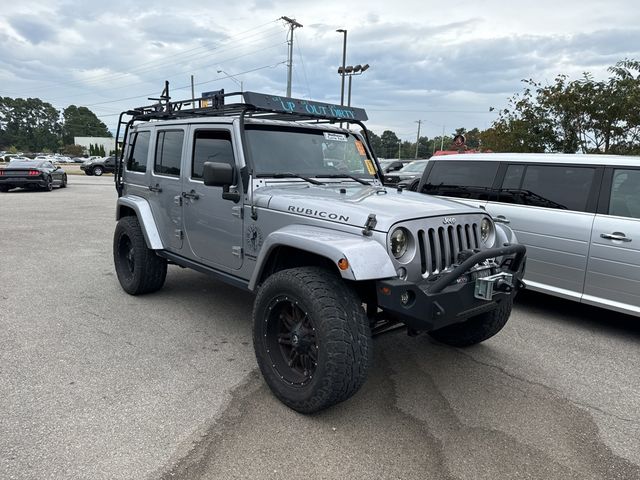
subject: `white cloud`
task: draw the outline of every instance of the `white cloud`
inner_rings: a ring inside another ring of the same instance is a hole
[[[445,5],[413,0],[388,1],[370,0],[307,2],[287,0],[254,3],[183,1],[130,2],[122,0],[108,2],[69,0],[58,2],[26,0],[5,5],[0,13],[0,96],[41,97],[61,109],[71,104],[88,106],[112,127],[118,111],[146,103],[147,96],[159,94],[165,79],[170,80],[175,97],[190,97],[189,77],[194,74],[198,92],[218,88],[237,90],[237,84],[216,70],[223,70],[241,79],[246,89],[284,94],[286,78],[286,30],[279,16],[295,17],[304,27],[296,30],[293,94],[339,103],[341,82],[336,70],[342,60],[342,35],[334,30],[348,28],[347,64],[370,63],[370,70],[353,78],[352,102],[368,109],[373,130],[392,129],[410,139],[417,119],[425,120],[423,134],[433,136],[460,126],[486,128],[496,116],[488,107],[502,107],[510,95],[521,90],[523,77],[550,82],[560,72],[576,77],[586,70],[599,78],[607,75],[606,68],[622,58],[640,58],[640,32],[635,3],[625,0],[598,2],[543,0],[518,6],[502,0],[464,1]]]

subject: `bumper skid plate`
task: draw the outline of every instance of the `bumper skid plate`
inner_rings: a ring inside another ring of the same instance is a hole
[[[391,318],[405,323],[409,328],[420,331],[431,331],[455,323],[461,322],[471,317],[497,308],[502,301],[510,301],[520,288],[524,287],[522,280],[524,269],[525,247],[521,245],[508,245],[504,247],[490,249],[475,253],[447,272],[433,279],[429,279],[419,282],[410,282],[396,278],[378,281],[376,286],[378,306]],[[475,266],[490,258],[502,258],[502,262],[496,273],[476,279],[472,273]]]

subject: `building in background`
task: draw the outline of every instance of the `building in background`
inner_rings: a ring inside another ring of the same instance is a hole
[[[85,148],[87,153],[89,153],[90,145],[98,146],[98,147],[102,146],[107,156],[113,151],[115,150],[115,138],[111,137],[74,137],[74,143],[81,146]]]

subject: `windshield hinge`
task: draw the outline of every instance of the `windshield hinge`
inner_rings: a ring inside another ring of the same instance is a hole
[[[377,224],[376,214],[369,214],[369,215],[365,223],[364,228],[361,233],[366,236],[370,236],[372,235],[371,231],[374,229]]]

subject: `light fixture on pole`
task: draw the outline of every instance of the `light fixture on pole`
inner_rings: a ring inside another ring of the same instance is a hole
[[[240,91],[243,92],[243,81],[237,79],[234,75],[230,74],[223,70],[217,70],[217,73],[222,73],[232,80],[240,86]]]
[[[350,65],[345,67],[339,67],[338,72],[342,77],[347,76],[349,77],[348,92],[348,99],[347,106],[351,106],[351,96],[352,76],[356,75],[360,75],[370,68],[370,64],[361,65],[359,64],[354,66]]]
[[[339,29],[335,31],[343,34],[343,51],[342,64],[341,71],[339,68],[339,72],[341,76],[341,105],[344,105],[344,80],[345,82],[344,75],[344,71],[346,67],[346,56],[347,34],[347,29]]]

